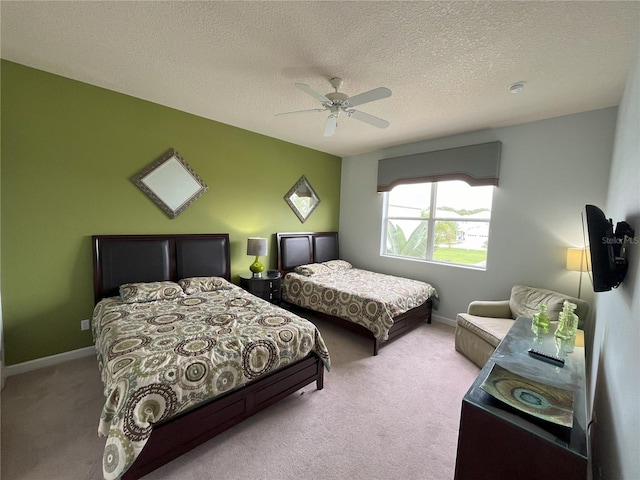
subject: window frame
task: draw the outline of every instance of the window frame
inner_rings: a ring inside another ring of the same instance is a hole
[[[389,198],[391,191],[387,191],[383,192],[382,226],[382,235],[380,247],[380,255],[384,257],[401,259],[412,261],[432,263],[452,267],[459,267],[483,271],[487,270],[489,234],[487,238],[487,255],[483,266],[442,261],[434,259],[433,256],[435,249],[435,228],[436,222],[446,221],[485,224],[487,225],[487,230],[490,234],[493,205],[493,195],[494,191],[492,189],[492,203],[489,218],[485,219],[470,218],[461,220],[461,217],[436,217],[438,185],[449,181],[434,181],[432,182],[416,182],[413,184],[425,185],[430,184],[430,192],[429,215],[425,218],[419,217],[397,216],[389,217]],[[386,252],[389,220],[403,220],[427,222],[427,241],[425,258],[420,258]],[[473,184],[468,186],[473,188]]]

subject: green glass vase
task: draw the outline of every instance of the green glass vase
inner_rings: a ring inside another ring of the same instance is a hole
[[[540,304],[539,308],[539,312],[533,315],[532,322],[532,331],[537,335],[544,334],[548,334],[550,330],[550,319],[547,315],[548,306],[545,304]]]
[[[559,353],[563,354],[573,352],[576,338],[579,318],[574,312],[578,305],[565,300],[563,304],[563,309],[559,316],[559,322],[556,331],[555,331],[556,343]]]

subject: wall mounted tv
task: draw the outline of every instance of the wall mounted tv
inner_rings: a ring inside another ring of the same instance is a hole
[[[618,222],[614,231],[612,220],[606,218],[605,214],[597,207],[593,205],[585,205],[586,222],[588,233],[588,240],[585,245],[590,253],[591,276],[594,292],[605,292],[618,287],[626,275],[628,263],[626,256],[626,248],[629,243],[636,242],[634,231],[627,222]],[[583,216],[583,232],[585,218]]]

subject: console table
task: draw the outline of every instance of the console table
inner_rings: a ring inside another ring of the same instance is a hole
[[[588,456],[587,423],[584,362],[584,346],[576,346],[574,352],[565,356],[565,366],[560,368],[532,357],[527,352],[531,347],[550,353],[556,354],[553,323],[549,334],[540,337],[541,343],[535,343],[530,318],[519,317],[482,370],[464,397],[462,404],[455,474],[455,480],[476,480],[480,478],[489,478],[493,480],[537,480],[551,478],[566,480],[587,480]],[[516,374],[537,382],[574,391],[573,427],[569,428],[536,418],[509,406],[485,392],[480,386],[489,375],[495,363]]]

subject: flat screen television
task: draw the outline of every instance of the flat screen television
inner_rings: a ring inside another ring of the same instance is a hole
[[[614,232],[612,220],[607,218],[600,208],[593,205],[586,205],[583,220],[583,231],[585,218],[586,222],[588,237],[585,241],[585,245],[590,253],[590,261],[591,279],[593,284],[594,292],[605,292],[618,287],[626,275],[628,262],[626,256],[626,246],[634,235],[634,231],[627,222],[618,222]]]

